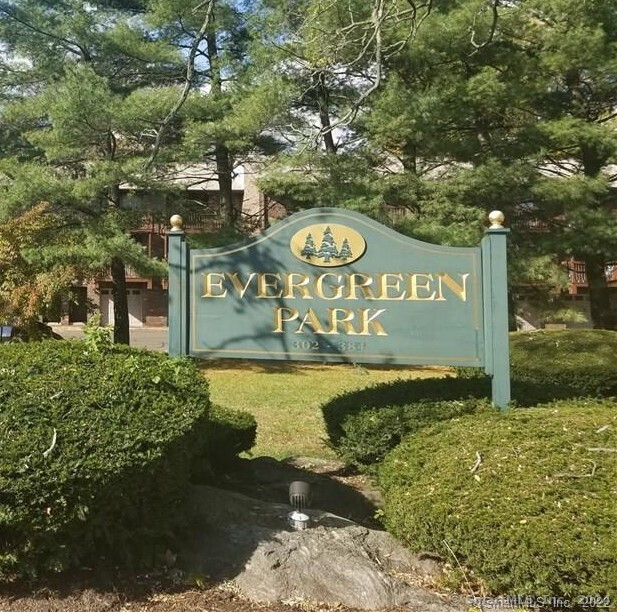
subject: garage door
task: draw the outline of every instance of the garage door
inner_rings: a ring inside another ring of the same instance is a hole
[[[128,289],[127,293],[129,317],[129,327],[143,327],[143,298],[141,289]],[[100,301],[101,325],[114,325],[114,304],[111,289],[102,289],[100,293]]]

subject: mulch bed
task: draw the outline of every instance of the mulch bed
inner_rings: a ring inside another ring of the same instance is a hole
[[[43,584],[31,585],[21,583],[4,587],[0,591],[0,612],[255,612],[259,611],[278,612],[356,612],[351,609],[338,605],[317,604],[305,602],[284,602],[268,604],[261,604],[249,601],[238,594],[230,584],[222,583],[205,585],[201,588],[176,584],[174,580],[164,576],[139,575],[118,577],[100,576],[88,572],[56,576]]]

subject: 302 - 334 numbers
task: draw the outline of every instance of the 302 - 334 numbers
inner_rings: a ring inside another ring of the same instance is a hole
[[[343,353],[355,353],[364,352],[366,349],[366,343],[359,341],[340,341],[331,343],[321,342],[317,340],[294,340],[292,345],[295,350],[310,351],[332,350],[334,349]]]

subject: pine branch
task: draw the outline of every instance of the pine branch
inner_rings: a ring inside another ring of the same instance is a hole
[[[92,59],[87,49],[75,42],[40,28],[28,21],[24,18],[19,16],[16,12],[10,10],[8,5],[5,1],[0,4],[0,13],[2,13],[14,21],[20,23],[32,31],[62,43],[65,48],[73,54],[81,56],[84,61],[88,61]]]

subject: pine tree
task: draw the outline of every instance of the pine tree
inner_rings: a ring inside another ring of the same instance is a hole
[[[234,164],[272,139],[263,135],[285,97],[280,78],[263,69],[265,60],[248,61],[252,35],[248,30],[249,2],[242,5],[248,13],[239,15],[239,4],[223,0],[135,2],[77,1],[50,3],[39,0],[6,1],[0,9],[0,43],[3,47],[4,70],[0,73],[0,167],[3,179],[0,188],[0,223],[21,214],[42,201],[48,202],[64,233],[70,228],[70,249],[51,240],[45,247],[46,262],[64,260],[80,269],[79,277],[88,278],[110,269],[114,296],[115,341],[129,343],[125,266],[129,265],[146,275],[165,273],[160,262],[150,260],[129,233],[141,216],[121,194],[121,185],[169,194],[173,186],[164,183],[170,163],[214,161],[220,186],[222,208],[229,223],[236,219],[231,193]]]
[[[571,257],[586,261],[593,326],[612,325],[605,268],[617,259],[617,219],[614,215],[617,87],[613,74],[617,59],[617,17],[610,3],[566,0],[478,3],[468,0],[444,4],[427,19],[412,43],[387,57],[384,84],[374,95],[363,121],[363,135],[372,151],[379,151],[392,163],[379,182],[383,203],[407,208],[410,214],[399,229],[430,242],[465,245],[477,244],[489,210],[503,209],[511,232],[510,282],[522,290],[543,285],[545,297],[554,290],[559,263]],[[387,44],[396,45],[396,35]]]
[[[338,258],[338,252],[335,241],[330,228],[328,225],[324,231],[321,245],[317,253],[318,257],[324,260],[325,263],[329,263],[331,258]]]
[[[317,253],[311,233],[308,233],[306,237],[305,244],[300,254],[310,260],[313,257],[317,255]]]
[[[185,64],[182,54],[159,33],[146,31],[142,4],[121,6],[103,1],[88,3],[71,0],[61,3],[45,3],[37,0],[3,3],[0,19],[0,41],[11,68],[0,82],[3,127],[13,136],[12,145],[1,150],[0,166],[4,178],[0,194],[0,222],[22,214],[43,201],[48,202],[50,212],[58,222],[60,242],[53,237],[42,251],[35,254],[50,265],[61,261],[78,267],[83,278],[111,268],[115,315],[114,340],[121,343],[129,343],[128,313],[125,266],[129,264],[142,271],[160,269],[129,236],[129,230],[140,214],[129,209],[121,198],[120,186],[125,182],[142,187],[149,178],[143,167],[151,151],[150,131],[163,120],[170,97],[176,97],[176,85]],[[173,141],[168,136],[165,147]]]
[[[338,255],[339,258],[344,261],[353,257],[353,255],[347,238],[345,238],[342,245]]]
[[[273,125],[277,124],[289,97],[287,82],[272,61],[272,50],[264,49],[263,34],[258,23],[259,3],[248,1],[241,3],[231,0],[207,0],[203,2],[178,2],[174,0],[158,0],[152,22],[163,28],[177,45],[190,48],[194,53],[190,60],[190,79],[183,98],[177,101],[169,116],[182,123],[181,147],[175,152],[191,164],[205,162],[216,169],[215,174],[219,185],[220,213],[226,227],[241,230],[242,222],[232,195],[232,184],[236,166],[279,151],[282,145],[273,136]]]

